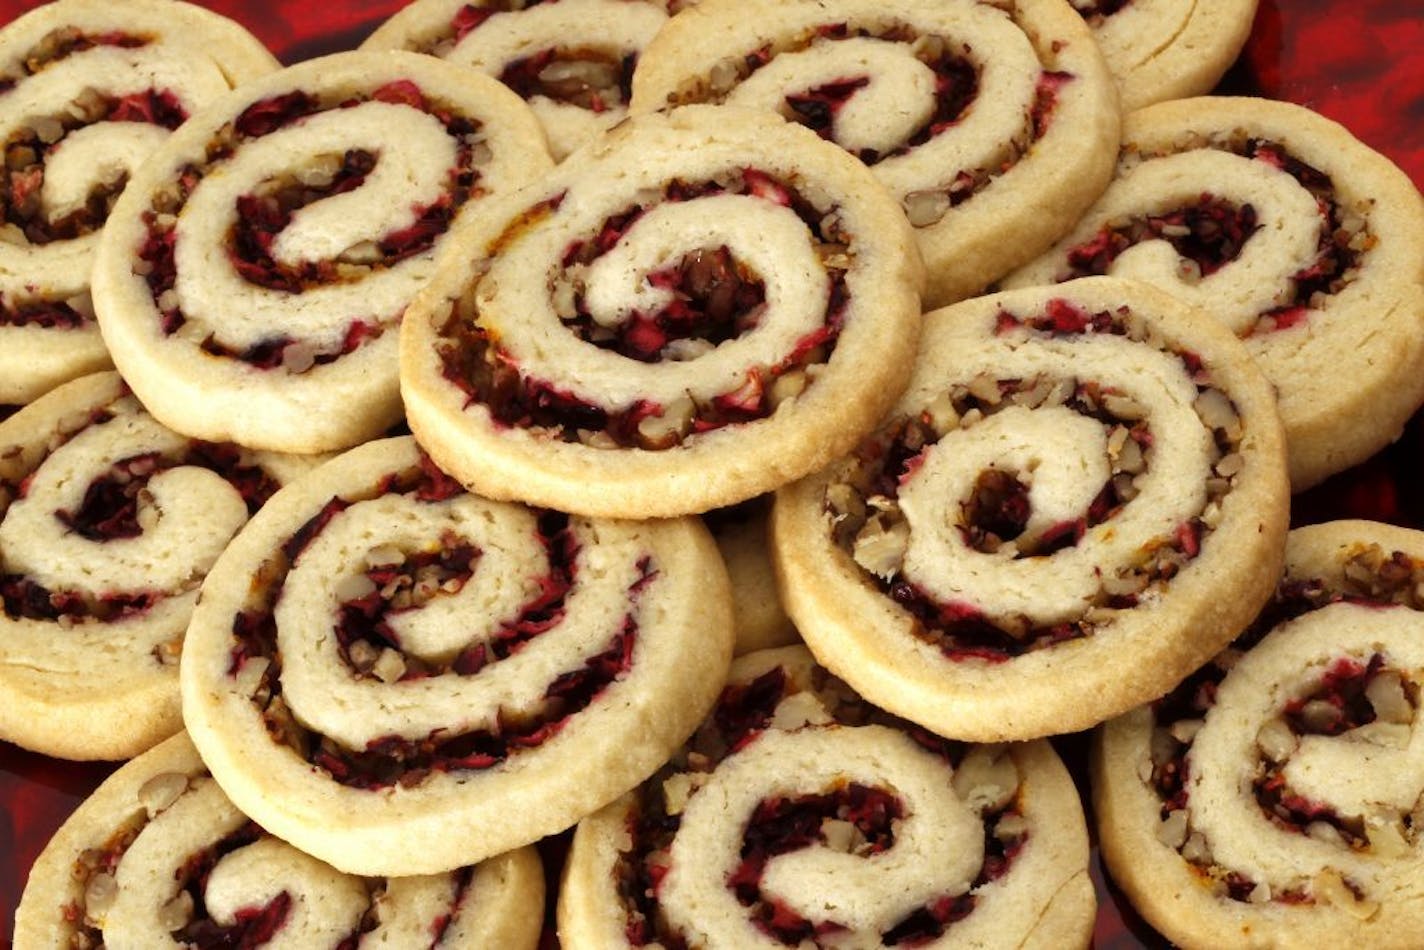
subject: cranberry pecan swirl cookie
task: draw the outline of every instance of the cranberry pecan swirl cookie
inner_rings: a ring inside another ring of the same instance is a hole
[[[649,523],[593,521],[483,499],[466,493],[405,438],[367,444],[338,458],[282,494],[233,542],[207,581],[189,632],[182,667],[184,718],[194,741],[227,794],[265,828],[350,874],[412,874],[448,870],[565,829],[648,776],[694,729],[722,686],[732,646],[730,590],[714,544],[695,519]]]
[[[567,949],[624,947],[745,948],[873,946],[1087,947],[1096,903],[1088,874],[1088,841],[1081,805],[1067,772],[1046,741],[1014,746],[969,746],[932,735],[877,710],[816,664],[803,646],[755,652],[738,660],[716,707],[687,745],[653,779],[579,824],[559,899],[559,938]]]
[[[47,948],[267,947],[328,947],[535,948],[543,914],[544,882],[537,853],[529,847],[451,872],[421,877],[387,879],[347,876],[277,839],[236,809],[208,774],[186,734],[178,734],[117,771],[61,827],[34,865],[16,915],[16,950]]]
[[[1191,0],[1069,0],[1087,22],[1119,86],[1123,109],[1132,110],[1160,101],[1204,94],[1211,90],[1231,66],[1250,35],[1258,0],[1213,0],[1210,4]]]
[[[1133,113],[1126,122],[1117,178],[1094,208],[1053,250],[1004,281],[1007,286],[1039,284],[1102,273],[1147,280],[1216,315],[1238,336],[1277,390],[1288,438],[1292,487],[1299,491],[1363,459],[1397,437],[1424,395],[1424,203],[1404,173],[1334,123],[1299,106],[1266,100],[1201,98],[1159,104]]]
[[[162,427],[129,394],[115,372],[71,380],[0,424],[0,734],[0,738],[50,755],[75,759],[130,758],[181,728],[177,659],[202,577],[243,524],[283,483],[310,469],[311,460],[192,440]]]
[[[97,234],[133,171],[187,116],[240,83],[276,69],[279,63],[241,26],[198,6],[167,0],[132,0],[119,4],[96,0],[59,0],[32,11],[0,29],[0,144],[5,160],[0,180],[0,405],[27,403],[60,383],[110,365],[95,319],[88,291]]]
[[[626,118],[632,78],[642,50],[667,21],[670,13],[696,0],[416,0],[379,27],[360,47],[369,50],[402,49],[438,56],[497,78],[526,100],[544,127],[554,159],[560,160]]]
[[[347,53],[305,63],[244,86],[190,121],[135,177],[105,230],[94,274],[97,317],[116,364],[152,412],[178,432],[262,448],[312,452],[345,447],[381,434],[399,419],[398,326],[407,303],[430,276],[435,252],[453,221],[481,204],[477,199],[524,182],[550,166],[536,121],[519,99],[494,81],[435,59],[406,53]]]
[[[1424,738],[1420,710],[1424,663],[1424,533],[1369,522],[1347,521],[1296,529],[1289,537],[1285,569],[1273,599],[1249,631],[1165,698],[1107,723],[1094,750],[1094,788],[1104,859],[1132,901],[1154,926],[1182,945],[1415,947],[1423,921],[1420,829],[1424,806]]]
[[[872,702],[945,736],[982,741],[1022,739],[1082,729],[1163,694],[1240,632],[1269,594],[1282,557],[1288,502],[1282,435],[1269,386],[1225,328],[1146,285],[1101,278],[974,299],[931,314],[907,395],[850,457],[778,493],[772,525],[774,551],[786,609],[818,659]]]
[[[895,398],[919,336],[920,261],[903,215],[861,164],[805,129],[756,111],[693,105],[669,114],[638,116],[566,162],[540,183],[499,201],[458,233],[433,280],[412,306],[402,327],[402,392],[411,429],[438,463],[477,492],[598,517],[665,517],[732,505],[813,471],[853,445]]]
[[[1120,122],[1113,81],[1085,25],[1059,0],[988,3],[971,0],[791,0],[707,0],[673,18],[647,49],[633,78],[634,113],[692,102],[711,102],[770,110],[809,127],[867,163],[912,221],[927,268],[926,306],[940,306],[969,295],[1038,254],[1069,228],[1109,182]]]

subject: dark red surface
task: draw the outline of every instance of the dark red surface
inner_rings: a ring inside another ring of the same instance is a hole
[[[1400,163],[1418,184],[1424,184],[1424,51],[1424,23],[1417,0],[1262,0],[1249,48],[1221,86],[1223,91],[1266,95],[1305,104],[1344,124],[1357,136]],[[14,910],[30,865],[54,830],[112,766],[57,762],[0,742],[0,936],[8,947]],[[1345,517],[1362,517],[1424,528],[1424,488],[1415,480],[1424,448],[1424,417],[1415,416],[1404,438],[1372,459],[1294,500],[1295,524]],[[297,0],[210,0],[204,5],[244,23],[286,64],[356,46],[381,21],[403,5],[401,0],[349,0],[324,4]],[[1167,946],[1121,900],[1103,876],[1094,851],[1094,871],[1101,903],[1093,944],[1100,950],[1127,950]],[[1081,777],[1087,742],[1081,735],[1056,740],[1059,749]],[[0,0],[0,21],[7,21],[38,4],[21,0]],[[546,859],[560,860],[563,841],[557,838],[543,848]]]

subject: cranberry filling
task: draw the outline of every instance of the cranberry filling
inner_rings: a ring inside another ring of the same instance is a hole
[[[788,692],[790,684],[782,667],[774,667],[748,683],[727,685],[720,696],[712,718],[716,727],[725,738],[729,750],[734,751],[744,746],[763,730],[772,719],[776,707]]]
[[[1197,204],[1159,214],[1136,218],[1123,225],[1102,228],[1093,239],[1070,250],[1068,256],[1071,272],[1063,278],[1105,274],[1122,251],[1140,242],[1157,239],[1165,240],[1184,258],[1191,261],[1203,276],[1210,275],[1237,258],[1241,249],[1259,227],[1256,210],[1249,204],[1238,206],[1204,192]]]
[[[176,941],[184,945],[210,950],[237,947],[258,947],[270,941],[284,926],[291,910],[292,896],[284,890],[263,905],[240,908],[234,914],[235,921],[229,925],[218,924],[209,916],[204,897],[209,876],[223,857],[259,839],[264,833],[254,822],[249,822],[214,845],[189,857],[182,868],[174,873],[181,884],[180,893],[186,893],[192,901],[193,909],[190,922],[172,933]]]
[[[27,75],[34,75],[50,65],[79,52],[102,46],[110,46],[122,48],[140,48],[152,42],[152,36],[132,34],[117,30],[98,34],[82,32],[78,27],[69,26],[57,29],[44,36],[25,57],[23,63],[24,70]]]
[[[1073,7],[1082,17],[1095,25],[1105,19],[1114,15],[1131,4],[1132,0],[1071,0]]]
[[[480,6],[466,4],[456,11],[449,26],[449,33],[457,43],[496,13],[516,12],[536,6],[547,0],[487,0]],[[450,38],[449,36],[436,37],[436,42]]]
[[[0,302],[0,326],[36,326],[49,329],[77,329],[95,324],[93,316],[80,313],[66,302],[38,299],[17,304]]]
[[[509,63],[500,74],[500,80],[525,100],[540,96],[597,113],[625,106],[631,98],[631,81],[637,58],[634,54],[618,57],[593,49],[549,48]]]
[[[258,101],[246,108],[234,122],[235,131],[243,138],[256,138],[269,134],[319,110],[321,105],[317,98],[303,91],[294,91]]]
[[[1364,693],[1368,685],[1384,667],[1384,655],[1375,652],[1365,665],[1350,658],[1340,658],[1327,670],[1319,686],[1311,695],[1294,699],[1287,703],[1284,711],[1287,722],[1298,735],[1313,734],[1336,736],[1374,721],[1376,717],[1374,708]],[[1311,712],[1320,709],[1321,702],[1328,705],[1335,713],[1325,718],[1305,713],[1307,704],[1313,704]]]
[[[1023,533],[1031,514],[1028,487],[1011,473],[997,469],[987,469],[978,476],[971,498],[960,506],[964,522],[960,529],[967,544],[976,550],[987,553],[998,550],[1002,542],[1015,540]]]

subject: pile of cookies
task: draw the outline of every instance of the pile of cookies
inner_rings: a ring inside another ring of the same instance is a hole
[[[1404,174],[1329,121],[1286,103],[1206,97],[1249,33],[1254,2],[1191,5],[1033,0],[416,0],[354,50],[282,69],[240,26],[178,0],[56,0],[0,30],[0,208],[0,738],[65,759],[130,759],[67,822],[35,865],[17,916],[16,947],[334,945],[535,947],[543,930],[546,885],[534,844],[576,826],[556,900],[563,947],[1087,946],[1096,914],[1084,807],[1048,736],[1098,727],[1091,778],[1099,838],[1111,872],[1151,924],[1182,945],[1408,944],[1418,925],[1424,663],[1424,536],[1359,521],[1288,532],[1290,495],[1379,451],[1424,401],[1424,201]]]

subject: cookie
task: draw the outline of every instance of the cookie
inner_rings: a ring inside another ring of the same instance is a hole
[[[1109,182],[1120,120],[1112,79],[1086,26],[1057,0],[994,4],[960,0],[910,0],[889,5],[872,0],[706,0],[674,17],[647,48],[634,74],[632,111],[636,113],[697,101],[767,109],[811,128],[868,163],[911,220],[927,268],[926,307],[942,306],[979,291],[993,280],[1036,256],[1067,230]]]
[[[578,825],[559,897],[559,939],[570,950],[650,945],[742,948],[808,945],[866,946],[1087,947],[1096,904],[1088,872],[1088,840],[1081,806],[1068,773],[1046,741],[1012,746],[971,746],[941,739],[894,719],[871,706],[816,664],[803,646],[755,652],[739,659],[715,710],[682,751],[654,779]]]
[[[441,57],[499,79],[528,102],[547,133],[550,150],[557,161],[612,128],[627,115],[630,84],[642,50],[667,21],[670,11],[685,5],[681,0],[562,0],[556,4],[518,0],[416,0],[383,23],[360,47],[369,50],[402,49]]]
[[[1094,794],[1104,860],[1134,905],[1158,930],[1184,946],[1244,944],[1279,947],[1359,946],[1401,949],[1417,945],[1421,920],[1418,811],[1424,773],[1418,710],[1424,671],[1424,533],[1359,520],[1303,527],[1290,534],[1285,569],[1272,601],[1248,632],[1166,697],[1105,724],[1093,752]]]
[[[760,496],[742,504],[708,513],[704,517],[727,567],[734,594],[733,604],[736,635],[735,655],[740,655],[761,649],[784,646],[799,642],[800,638],[780,601],[771,560],[768,531],[771,496]]]
[[[240,25],[198,6],[169,0],[135,0],[118,5],[97,0],[62,0],[34,9],[0,29],[0,136],[7,170],[0,188],[0,405],[23,405],[66,381],[110,366],[90,304],[89,280],[98,233],[127,179],[187,116],[241,83],[276,69],[279,63]]]
[[[544,903],[544,881],[537,852],[528,847],[449,873],[400,880],[347,876],[277,839],[239,812],[208,774],[186,734],[178,734],[112,774],[64,823],[34,865],[16,913],[15,946],[21,950],[44,947],[258,946],[266,944],[311,947],[356,945],[536,948]]]
[[[920,261],[903,215],[862,164],[809,131],[756,111],[693,105],[673,113],[635,117],[531,187],[501,201],[460,231],[402,325],[401,387],[410,427],[439,465],[481,494],[601,517],[667,517],[729,506],[813,471],[850,447],[894,399],[918,339]]]
[[[451,869],[526,844],[568,827],[647,777],[695,729],[723,682],[732,646],[730,595],[724,569],[705,530],[692,519],[643,524],[585,520],[469,496],[406,438],[369,443],[334,460],[279,496],[233,541],[207,580],[189,632],[181,670],[185,723],[214,776],[234,802],[268,830],[349,874],[419,874]]]
[[[846,459],[778,493],[772,519],[773,551],[786,610],[819,660],[873,703],[942,735],[978,741],[1020,740],[1086,728],[1164,693],[1238,634],[1271,592],[1282,555],[1288,502],[1282,435],[1270,388],[1235,338],[1214,321],[1144,284],[1102,278],[979,298],[927,315],[925,338],[906,394],[880,427]]]
[[[397,365],[398,329],[404,307],[431,275],[433,256],[453,221],[479,207],[482,199],[522,183],[550,166],[536,121],[518,98],[494,81],[429,57],[400,53],[346,53],[301,64],[244,86],[190,121],[133,178],[104,233],[94,271],[97,318],[115,363],[141,399],[167,426],[196,437],[284,451],[317,452],[346,447],[385,433],[401,417]]]
[[[1212,3],[1198,3],[1193,0],[1069,0],[1087,22],[1119,86],[1123,109],[1132,110],[1165,100],[1208,94],[1231,66],[1250,35],[1258,0],[1218,0]]]
[[[1397,436],[1424,396],[1424,200],[1403,172],[1334,123],[1295,104],[1249,99],[1201,98],[1157,104],[1128,116],[1116,180],[1080,223],[1048,253],[1005,280],[1005,286],[1023,286],[1103,273],[1149,281],[1214,314],[1246,342],[1248,350],[1277,389],[1288,438],[1292,486],[1297,492],[1368,457]]]
[[[128,759],[181,729],[177,659],[202,578],[235,533],[278,487],[311,468],[311,460],[192,440],[166,429],[143,410],[115,373],[107,371],[64,384],[0,424],[0,730],[0,738],[49,755],[73,759]]]

